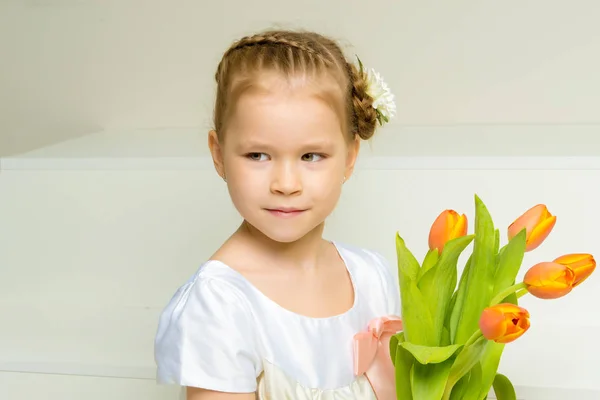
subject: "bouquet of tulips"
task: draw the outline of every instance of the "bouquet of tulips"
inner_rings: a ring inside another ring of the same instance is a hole
[[[505,344],[515,340],[530,328],[529,312],[518,305],[518,298],[528,293],[540,299],[555,299],[566,295],[592,274],[596,265],[593,255],[580,253],[563,255],[550,262],[540,262],[527,271],[522,282],[515,282],[525,253],[538,247],[547,237],[557,221],[544,204],[536,205],[514,221],[508,228],[508,243],[500,248],[500,236],[486,207],[479,197],[475,196],[474,234],[467,234],[467,217],[452,210],[443,211],[432,225],[429,236],[429,249],[421,264],[412,254],[398,233],[396,241],[402,308],[403,331],[392,336],[390,343],[390,355],[394,364],[397,400],[485,400],[492,387],[498,400],[516,399],[515,390],[509,379],[497,371]],[[458,258],[472,241],[473,249],[459,280],[457,274]]]

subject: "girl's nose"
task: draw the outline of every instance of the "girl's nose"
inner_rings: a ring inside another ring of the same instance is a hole
[[[294,166],[288,164],[282,165],[275,169],[271,183],[271,191],[274,193],[289,195],[300,193],[302,190],[302,181],[299,173]]]

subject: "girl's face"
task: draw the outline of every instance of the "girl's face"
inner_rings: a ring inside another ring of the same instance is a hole
[[[322,229],[324,221],[337,205],[344,179],[350,178],[359,148],[359,139],[349,141],[343,129],[343,122],[330,104],[320,95],[319,82],[306,83],[302,81],[292,83],[275,74],[264,79],[260,85],[241,95],[227,124],[227,130],[223,142],[219,144],[215,132],[210,132],[209,143],[217,171],[226,178],[233,203],[245,221],[273,241],[288,243],[293,242],[318,229]]]

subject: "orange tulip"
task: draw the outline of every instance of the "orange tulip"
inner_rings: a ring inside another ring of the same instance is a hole
[[[572,269],[565,265],[554,262],[542,262],[535,265],[528,270],[525,275],[523,281],[527,286],[527,291],[536,297],[543,299],[554,299],[559,298],[567,294],[572,290],[575,280],[575,274]]]
[[[538,247],[547,237],[553,228],[556,222],[556,217],[550,214],[546,206],[542,204],[538,204],[527,211],[514,221],[508,228],[508,239],[510,240],[525,228],[526,230],[526,251],[530,251]]]
[[[502,303],[484,309],[479,320],[479,327],[485,338],[492,340],[498,343],[508,343],[514,341],[525,333],[530,327],[529,313],[526,309],[510,303]]]
[[[435,220],[431,227],[429,235],[429,246],[430,250],[437,249],[440,255],[447,241],[467,235],[468,222],[465,214],[459,215],[455,210],[445,210]]]
[[[590,254],[578,253],[569,254],[556,258],[553,262],[567,266],[575,273],[575,280],[572,286],[575,287],[582,283],[586,279],[590,276],[595,269],[596,265],[594,257]]]

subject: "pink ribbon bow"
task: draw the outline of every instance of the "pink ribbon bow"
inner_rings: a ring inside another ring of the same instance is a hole
[[[386,316],[371,320],[366,331],[358,333],[354,337],[354,372],[356,376],[365,374],[371,385],[378,400],[396,400],[395,375],[394,366],[390,356],[389,343],[391,336],[403,330],[402,320],[396,316]]]

